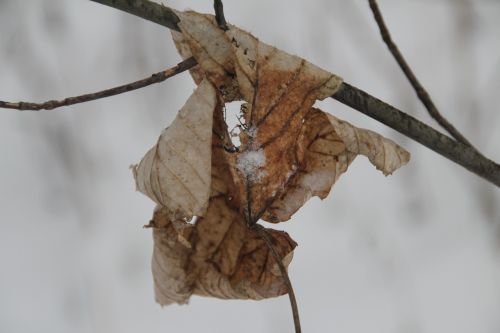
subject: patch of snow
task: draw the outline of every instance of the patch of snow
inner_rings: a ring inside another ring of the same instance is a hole
[[[265,173],[259,169],[264,166],[266,162],[265,154],[263,149],[258,150],[251,150],[243,152],[237,159],[237,166],[238,170],[250,180],[254,181],[258,181]]]

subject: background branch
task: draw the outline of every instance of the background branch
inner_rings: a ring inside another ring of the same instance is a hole
[[[62,100],[51,100],[43,103],[21,102],[10,102],[0,101],[0,108],[35,111],[44,110],[49,110],[64,106],[67,106],[104,98],[139,89],[147,86],[165,81],[169,78],[185,71],[191,68],[197,64],[195,58],[188,58],[175,66],[163,71],[153,74],[149,77],[138,81],[101,91],[73,97],[69,97]]]
[[[433,118],[451,135],[457,140],[473,148],[472,144],[440,113],[428,93],[418,80],[397,46],[392,39],[389,30],[386,25],[376,0],[368,0],[375,20],[379,28],[383,40],[386,44],[389,50],[397,62],[411,84],[420,100],[425,106],[432,118]]]

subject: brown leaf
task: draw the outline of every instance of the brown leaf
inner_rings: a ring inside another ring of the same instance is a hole
[[[170,219],[166,208],[156,208],[152,224],[155,244],[152,263],[156,299],[160,304],[165,305],[175,302],[181,304],[186,303],[192,294],[228,299],[260,299],[279,296],[288,291],[268,247],[255,231],[247,227],[244,217],[237,208],[239,203],[231,194],[235,189],[228,169],[233,157],[221,148],[222,140],[215,134],[213,139],[212,182],[210,204],[204,217],[198,219],[194,225],[184,222],[182,227],[176,226]],[[285,232],[269,230],[275,241],[275,248],[282,258],[286,267],[290,262],[295,243]],[[214,129],[217,133],[223,133],[226,127],[220,114],[216,114]]]
[[[296,141],[302,127],[304,118],[315,101],[334,94],[342,82],[339,78],[297,57],[260,42],[247,33],[235,28],[228,32],[237,43],[235,47],[236,61],[236,71],[241,94],[248,103],[246,118],[246,128],[241,139],[244,144],[238,158],[238,170],[243,176],[236,179],[243,179],[240,196],[245,195],[246,202],[244,206],[250,223],[255,223],[262,215],[279,193],[284,190],[284,185],[297,168],[296,153]]]
[[[300,58],[286,53],[260,41],[248,33],[233,26],[225,33],[217,26],[213,17],[192,12],[177,12],[181,20],[179,24],[183,37],[174,32],[174,39],[183,57],[195,56],[200,67],[193,75],[196,81],[201,72],[217,87],[222,94],[228,93],[225,89],[229,86],[238,89],[238,93],[231,93],[231,99],[239,94],[248,103],[245,116],[246,129],[241,138],[243,143],[241,151],[237,156],[236,170],[232,168],[233,177],[239,191],[238,196],[242,201],[240,209],[246,216],[247,224],[253,224],[261,217],[278,194],[284,190],[284,185],[297,168],[295,153],[295,142],[302,126],[302,121],[315,101],[333,95],[342,82],[340,78],[311,64]],[[235,73],[236,79],[232,80]]]
[[[386,175],[390,174],[398,168],[409,162],[410,154],[392,141],[384,138],[378,134],[369,130],[357,128],[346,122],[325,113],[318,109],[312,109],[306,117],[297,142],[297,153],[298,167],[286,185],[286,191],[271,205],[262,218],[267,221],[275,223],[289,220],[291,216],[313,196],[317,196],[324,200],[329,193],[331,188],[342,174],[347,171],[348,167],[358,154],[365,155],[376,168],[380,170]]]

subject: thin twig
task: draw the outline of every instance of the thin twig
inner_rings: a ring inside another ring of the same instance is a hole
[[[43,110],[51,110],[59,107],[72,105],[76,104],[104,98],[135,90],[154,84],[162,82],[195,66],[197,63],[194,58],[190,58],[181,62],[175,66],[163,71],[154,74],[147,78],[127,84],[101,91],[73,97],[69,97],[62,100],[51,100],[43,103],[21,102],[10,102],[0,101],[0,108],[14,109],[23,111],[24,110],[36,111]]]
[[[219,27],[220,28],[225,31],[229,29],[227,25],[227,23],[225,19],[224,13],[222,0],[214,0],[214,9],[216,16],[216,20]]]
[[[389,30],[386,25],[376,0],[368,0],[375,20],[379,28],[383,40],[386,44],[389,50],[397,62],[411,84],[420,100],[425,106],[432,118],[433,118],[451,135],[457,140],[475,149],[472,145],[438,110],[428,93],[418,80],[410,67],[394,42],[391,37]]]
[[[295,330],[296,333],[300,333],[301,331],[300,319],[299,317],[298,306],[292,284],[289,278],[287,270],[283,264],[282,259],[277,252],[273,244],[273,239],[272,237],[265,228],[258,224],[255,224],[252,229],[256,230],[258,234],[264,241],[268,247],[272,254],[280,270],[282,276],[288,289],[288,293],[292,310]]]

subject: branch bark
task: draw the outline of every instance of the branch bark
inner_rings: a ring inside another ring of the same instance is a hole
[[[172,9],[163,5],[147,0],[90,0],[128,13],[161,25],[173,30],[180,31],[180,30],[177,24],[180,20]]]
[[[222,0],[214,0],[214,8],[216,19],[218,25],[222,30],[226,31],[230,28],[228,28],[223,9],[223,5]]]
[[[500,165],[483,156],[472,147],[456,141],[386,103],[351,85],[344,83],[337,93],[331,97],[338,101],[349,106],[394,129],[456,163],[479,176],[500,187]],[[177,24],[180,20],[172,9],[147,0],[89,0],[118,9],[175,30],[179,30]],[[197,63],[193,62],[185,70],[192,67]]]
[[[0,101],[0,108],[14,109],[22,111],[27,110],[31,111],[50,110],[64,106],[67,106],[104,98],[139,89],[150,85],[162,82],[193,67],[197,64],[195,58],[188,58],[175,66],[163,71],[153,74],[149,77],[138,81],[101,91],[73,97],[69,97],[62,100],[51,100],[43,103],[21,102],[12,102]]]
[[[500,187],[500,165],[488,159],[478,152],[472,147],[460,142],[456,141],[445,135],[435,130],[422,122],[386,103],[347,83],[343,83],[340,89],[332,98],[351,107],[356,110],[390,127],[456,163],[488,181]]]
[[[500,165],[486,158],[473,148],[466,139],[461,142],[457,142],[410,116],[383,102],[361,90],[345,83],[333,98],[381,122],[418,142],[494,184],[500,187]],[[90,0],[110,6],[147,19],[173,29],[178,30],[177,24],[180,19],[172,17],[173,12],[170,8],[161,6],[158,10],[157,5],[147,0]],[[154,12],[150,17],[145,13]],[[382,32],[383,36],[391,36]],[[158,17],[166,18],[161,21]],[[417,94],[422,90],[416,89]],[[151,6],[150,10],[144,9]]]

